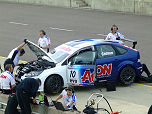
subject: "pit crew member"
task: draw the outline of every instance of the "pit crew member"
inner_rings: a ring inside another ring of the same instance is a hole
[[[16,48],[11,51],[8,56],[4,63],[4,69],[7,64],[12,64],[13,68],[17,65],[18,65],[19,59],[19,57],[24,55],[25,52],[24,49],[21,48],[26,44],[26,40],[25,38],[24,43],[21,44]]]
[[[111,28],[111,31],[107,36],[105,40],[112,40],[112,41],[124,39],[126,37],[124,35],[119,32],[118,31],[118,27],[115,25],[114,24]],[[125,41],[123,40],[122,40],[123,42]]]
[[[50,38],[45,34],[47,33],[43,30],[40,30],[40,37],[38,41],[38,46],[41,47],[44,51],[48,53],[50,50],[50,43],[51,45]]]
[[[73,109],[77,108],[75,107],[76,105],[76,97],[74,93],[74,90],[72,86],[68,86],[67,88],[63,90],[61,94],[57,97],[55,101],[57,101],[62,98],[62,105],[64,106],[65,110]]]
[[[140,77],[139,75],[139,79],[136,79],[140,81],[152,82],[152,75],[148,68],[146,64],[142,64],[142,71]],[[147,78],[146,76],[142,76],[143,71],[144,72],[147,74]]]
[[[41,81],[38,79],[31,78],[27,78],[22,81],[21,82],[17,87],[16,90],[16,95],[18,103],[21,109],[21,114],[31,114],[31,109],[30,105],[31,97],[33,98],[33,103],[36,103],[36,94],[40,85],[41,85]]]
[[[2,93],[7,94],[9,94],[13,92],[11,91],[15,88],[16,84],[14,77],[11,73],[13,70],[13,68],[11,64],[7,64],[5,67],[5,71],[0,75],[0,88],[2,91]]]

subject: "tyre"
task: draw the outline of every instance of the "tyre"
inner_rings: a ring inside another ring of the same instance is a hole
[[[136,75],[136,73],[134,69],[130,66],[128,66],[124,67],[121,71],[119,77],[120,75],[119,79],[120,77],[120,82],[125,85],[127,85],[133,83],[135,79]]]
[[[152,105],[151,105],[148,111],[148,114],[152,114]]]
[[[57,75],[53,75],[48,78],[47,79],[45,85],[45,89],[44,87],[45,92],[49,94],[52,93],[57,93],[61,91],[62,87],[62,79]]]

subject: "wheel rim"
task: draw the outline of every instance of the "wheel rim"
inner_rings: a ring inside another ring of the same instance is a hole
[[[58,76],[54,76],[53,80],[51,80],[50,85],[51,91],[54,92],[58,92],[60,90],[61,86],[61,81],[59,77]]]
[[[121,74],[121,81],[125,84],[129,84],[133,82],[135,77],[135,73],[134,69],[130,67],[126,67],[125,70],[124,68]]]

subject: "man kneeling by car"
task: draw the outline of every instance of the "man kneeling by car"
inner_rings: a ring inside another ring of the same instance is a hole
[[[74,109],[72,110],[77,110],[75,106],[76,104],[76,97],[74,93],[74,90],[72,86],[69,86],[63,90],[61,94],[57,97],[55,101],[57,101],[62,98],[62,104],[65,109],[65,110]]]

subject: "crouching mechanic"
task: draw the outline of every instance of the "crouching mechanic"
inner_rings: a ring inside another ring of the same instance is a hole
[[[31,96],[33,99],[33,103],[36,103],[36,94],[40,85],[41,85],[41,83],[40,79],[28,78],[26,78],[22,81],[21,82],[17,87],[16,90],[16,97],[19,105],[21,109],[21,114],[31,114],[31,106],[30,108]]]
[[[76,110],[76,106],[75,108],[76,102],[76,97],[74,93],[74,90],[72,86],[68,86],[67,88],[63,90],[61,94],[57,97],[55,101],[57,101],[62,98],[62,105],[64,106],[65,110],[74,109]]]
[[[11,91],[15,88],[16,84],[14,77],[11,73],[13,70],[13,68],[11,64],[7,64],[5,67],[5,72],[3,72],[0,76],[0,88],[2,91],[2,93],[7,94],[9,94],[13,92]]]

